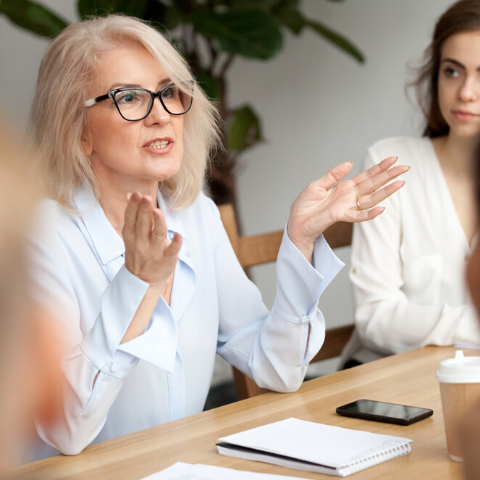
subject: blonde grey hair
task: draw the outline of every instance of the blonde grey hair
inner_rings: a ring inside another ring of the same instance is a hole
[[[37,165],[42,173],[47,195],[59,202],[62,206],[73,211],[72,199],[75,189],[87,179],[98,199],[98,184],[88,157],[83,154],[81,148],[82,135],[88,124],[88,109],[85,104],[89,90],[95,78],[97,64],[103,54],[121,46],[140,46],[146,49],[159,63],[170,78],[180,87],[194,80],[187,63],[164,36],[152,27],[137,19],[118,15],[112,15],[105,17],[92,19],[70,25],[51,43],[41,62],[32,112],[32,124],[34,129],[37,152]],[[169,196],[170,207],[177,209],[186,208],[194,202],[203,186],[208,158],[219,141],[218,112],[195,82],[194,84],[193,105],[184,120],[184,156],[178,173],[160,185],[160,189]]]

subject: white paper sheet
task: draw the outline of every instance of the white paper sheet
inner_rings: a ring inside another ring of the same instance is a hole
[[[144,478],[143,480],[304,480],[297,477],[289,477],[278,475],[256,473],[254,472],[248,472],[214,466],[198,464],[195,465],[179,462],[166,469]]]

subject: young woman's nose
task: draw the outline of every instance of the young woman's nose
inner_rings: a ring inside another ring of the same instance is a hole
[[[460,100],[464,102],[470,102],[478,99],[480,87],[480,84],[477,77],[470,76],[466,76],[466,77],[460,88],[459,95]]]

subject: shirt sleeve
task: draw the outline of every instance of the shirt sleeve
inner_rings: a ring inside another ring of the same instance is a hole
[[[76,296],[80,294],[74,287],[65,267],[67,256],[63,254],[63,243],[52,235],[40,235],[31,239],[32,287],[32,295],[36,301],[48,308],[61,322],[66,352],[62,367],[64,375],[64,408],[60,418],[56,424],[47,426],[37,423],[38,434],[44,441],[64,454],[78,454],[95,439],[105,423],[108,412],[123,384],[125,378],[138,362],[138,358],[119,349],[121,340],[146,292],[148,285],[131,274],[125,267],[121,268],[101,296],[100,311],[93,321],[93,328],[84,332],[80,320],[83,313]]]
[[[301,385],[309,362],[319,350],[325,338],[325,320],[318,306],[320,295],[344,265],[334,254],[322,235],[314,244],[313,267],[290,240],[285,230],[277,261],[277,289],[273,307],[270,312],[264,305],[259,290],[246,276],[235,255],[218,214],[218,210],[214,206],[217,228],[215,258],[220,320],[217,353],[257,383],[260,387],[282,392],[296,391]],[[312,329],[308,340],[308,328],[309,324]]]
[[[471,343],[480,343],[480,329],[472,306],[466,305],[454,307],[447,305],[424,305],[412,303],[401,289],[404,284],[400,254],[402,230],[400,196],[405,192],[401,191],[384,201],[385,211],[373,221],[354,224],[350,277],[352,282],[356,306],[355,315],[355,324],[362,343],[366,348],[385,355],[400,353],[429,344],[440,345],[450,345],[460,341],[467,341]],[[371,147],[365,160],[364,169],[369,168],[381,160]]]

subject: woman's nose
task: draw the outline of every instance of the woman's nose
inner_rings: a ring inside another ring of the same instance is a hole
[[[470,102],[478,99],[479,95],[480,85],[478,79],[469,77],[467,76],[460,89],[459,94],[460,99],[464,102]]]
[[[158,97],[155,97],[150,114],[146,118],[145,120],[147,124],[166,124],[170,122],[170,114],[166,111]]]

